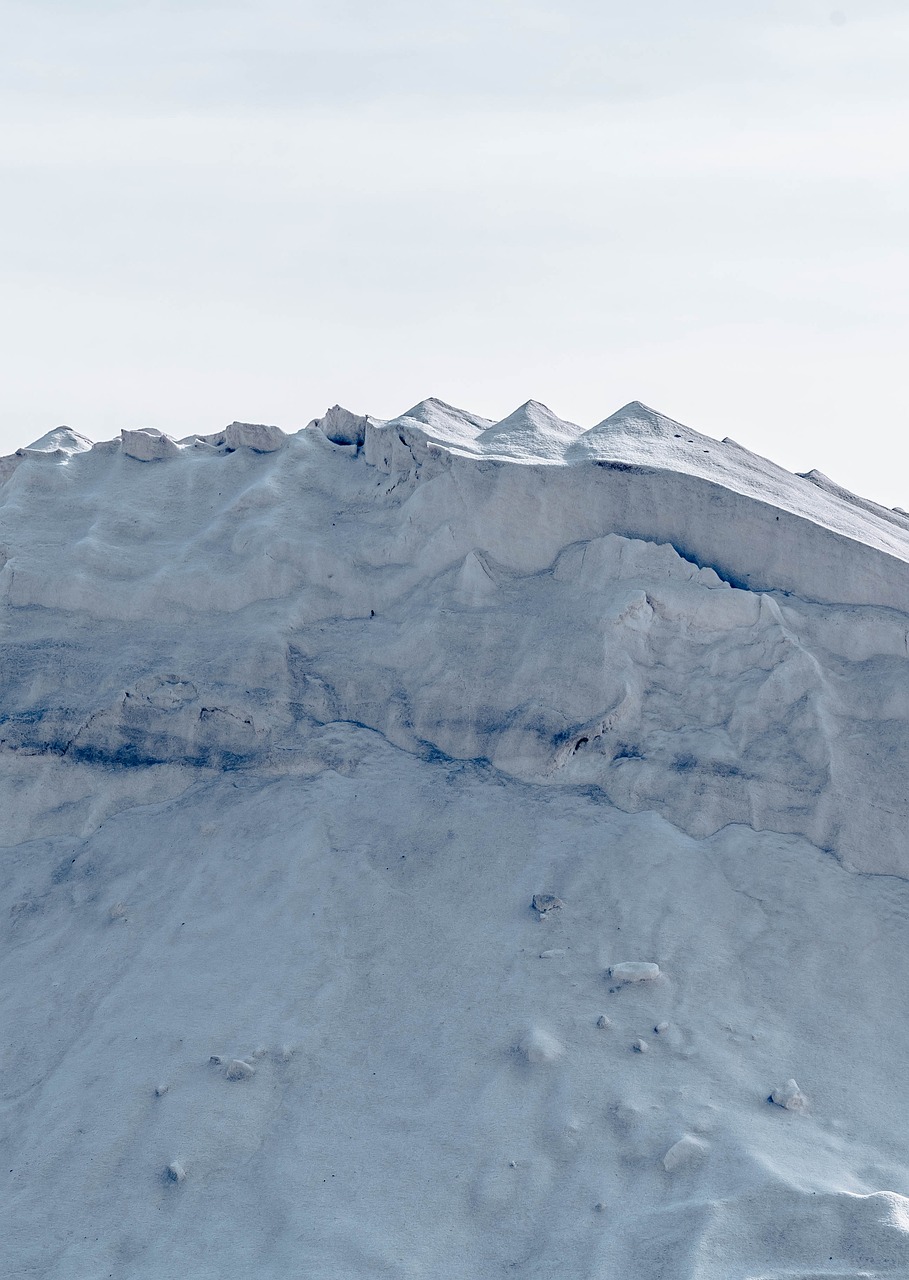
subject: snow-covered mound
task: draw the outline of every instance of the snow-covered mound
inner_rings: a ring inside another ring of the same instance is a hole
[[[909,518],[856,497],[817,472],[795,477],[732,442],[708,439],[637,403],[585,431],[532,400],[497,423],[428,399],[388,423],[335,407],[295,434],[252,423],[178,441],[146,428],[96,446],[64,427],[0,462],[0,800],[3,816],[3,1074],[10,1273],[75,1280],[94,1275],[471,1278],[498,1275],[687,1279],[909,1275],[909,1125],[901,1105],[909,861]]]

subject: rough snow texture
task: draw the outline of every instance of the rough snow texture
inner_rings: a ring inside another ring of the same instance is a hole
[[[532,403],[494,426],[430,400],[386,426],[335,409],[296,436],[237,422],[219,435],[182,441],[174,458],[142,463],[119,442],[12,457],[0,505],[0,596],[7,611],[5,668],[0,679],[0,746],[14,753],[52,753],[97,765],[283,766],[305,756],[314,726],[339,720],[367,725],[404,750],[488,761],[527,783],[596,787],[624,810],[656,809],[692,835],[709,835],[731,822],[802,835],[861,869],[900,873],[906,869],[909,609],[909,520],[845,498],[633,405],[584,434]],[[133,447],[159,454],[167,437],[126,431]],[[32,815],[10,831],[15,839],[34,831]]]
[[[156,430],[146,429],[138,430],[122,430],[121,435],[121,448],[125,456],[141,461],[161,461],[178,456],[181,450],[172,438]]]
[[[456,1280],[495,1276],[700,1280],[909,1275],[909,1129],[903,1095],[909,904],[909,518],[858,499],[814,471],[803,478],[633,404],[586,432],[531,401],[498,424],[429,400],[388,424],[335,407],[296,435],[251,423],[176,442],[148,428],[96,446],[64,427],[0,463],[0,811],[3,815],[0,1014],[5,1158],[1,1232],[8,1274],[76,1280],[95,1275]],[[626,981],[616,970],[659,964],[661,980]]]

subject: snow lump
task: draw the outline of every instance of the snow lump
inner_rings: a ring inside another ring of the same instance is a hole
[[[519,1042],[518,1048],[529,1063],[536,1065],[555,1063],[562,1057],[565,1051],[564,1045],[550,1032],[540,1027],[531,1027],[522,1037]]]
[[[618,963],[609,967],[607,971],[608,978],[619,985],[654,981],[661,976],[659,965],[652,962],[628,961]]]

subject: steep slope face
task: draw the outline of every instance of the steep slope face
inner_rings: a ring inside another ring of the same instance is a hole
[[[905,882],[853,876],[803,841],[731,828],[701,843],[651,815],[625,816],[592,795],[523,786],[469,765],[417,761],[361,729],[320,730],[307,774],[269,778],[250,771],[195,785],[178,799],[123,812],[88,837],[33,840],[3,855],[3,897],[15,907],[3,924],[4,1243],[10,1271],[62,1280],[112,1274],[154,1280],[164,1277],[430,1277],[452,1280],[498,1275],[646,1280],[906,1275],[909,1270],[909,1169],[901,1060],[907,1044],[899,1013],[909,972],[903,942],[909,911]],[[629,960],[659,964],[654,982],[616,983],[607,970]],[[809,1108],[791,1111],[766,1099],[794,1076]],[[537,892],[554,892],[565,905],[539,916],[529,905]]]
[[[179,442],[146,430],[95,446],[63,428],[0,464],[0,767],[4,1058],[5,1226],[14,1274],[81,1280],[88,1275],[465,1279],[498,1274],[633,1280],[893,1276],[909,1274],[909,1134],[901,1101],[909,896],[909,523],[814,474],[800,478],[634,404],[586,432],[531,401],[498,424],[430,399],[388,423],[334,408],[295,436],[249,423]]]

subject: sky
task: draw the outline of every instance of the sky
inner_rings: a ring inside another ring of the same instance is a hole
[[[16,449],[63,422],[93,439],[113,438],[122,427],[153,426],[176,436],[213,431],[234,419],[298,428],[333,404],[389,418],[430,394],[495,419],[533,397],[568,419],[590,426],[634,398],[715,437],[727,436],[797,471],[815,468],[876,501],[909,508],[906,365],[909,334],[909,9],[902,0],[744,0],[559,1],[477,0],[313,0],[210,3],[205,0],[2,0],[0,58],[0,453]]]

